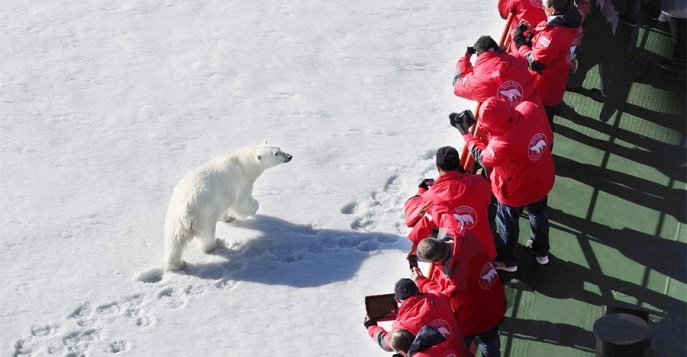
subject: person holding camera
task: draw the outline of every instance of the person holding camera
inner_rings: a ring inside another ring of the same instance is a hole
[[[432,279],[426,278],[418,268],[411,270],[411,277],[422,292],[447,295],[465,339],[466,345],[471,346],[473,342],[479,341],[483,357],[500,357],[499,325],[506,311],[506,298],[504,288],[491,260],[475,235],[467,228],[455,226],[447,230],[447,234],[443,239],[427,238],[420,242],[417,248],[417,256],[420,261],[433,263]]]
[[[547,16],[542,10],[542,0],[499,0],[497,6],[500,17],[506,20],[510,13],[513,13],[513,20],[512,20],[509,32],[513,32],[518,25],[523,21],[530,24],[538,24],[543,21],[545,21]],[[510,49],[515,50],[515,43],[511,40]]]
[[[456,66],[456,74],[453,81],[455,95],[470,100],[482,102],[491,97],[497,96],[508,100],[512,105],[516,105],[525,100],[537,102],[541,101],[534,84],[534,79],[527,66],[521,59],[505,54],[495,41],[490,36],[481,36],[472,47],[468,47],[464,56],[459,59]],[[472,54],[478,54],[473,67],[470,61]]]
[[[530,102],[523,102],[514,108],[504,100],[495,97],[487,100],[480,107],[480,126],[486,133],[486,143],[475,138],[468,130],[471,123],[461,120],[451,120],[451,125],[457,128],[462,135],[471,154],[477,163],[491,170],[490,178],[492,191],[497,200],[496,224],[501,239],[497,245],[498,258],[493,262],[496,269],[514,272],[518,269],[515,253],[519,235],[519,215],[527,209],[531,228],[530,239],[526,244],[527,249],[536,256],[536,260],[539,265],[548,265],[549,239],[549,226],[547,212],[547,196],[553,187],[555,179],[555,169],[551,149],[553,141],[553,133],[547,119],[545,111],[539,106]]]
[[[440,332],[446,340],[445,345],[456,351],[458,356],[468,356],[464,339],[448,300],[442,295],[431,293],[421,294],[413,279],[404,278],[397,281],[394,288],[395,301],[400,305],[396,314],[396,318],[391,327],[392,332],[401,329],[407,330],[413,334],[417,334],[423,326],[431,326]],[[371,338],[384,350],[389,352],[398,351],[390,345],[390,333],[378,325],[375,320],[366,315],[364,320],[364,324]]]
[[[516,47],[516,52],[525,59],[534,78],[535,86],[540,95],[545,108],[550,125],[553,126],[553,118],[557,107],[561,102],[563,98],[570,71],[570,65],[578,43],[579,30],[582,23],[582,13],[575,5],[569,5],[569,0],[542,0],[543,10],[547,16],[547,20],[531,26],[527,23],[520,23],[513,32],[512,37]]]
[[[460,164],[460,157],[458,151],[450,145],[437,149],[435,163],[439,176],[437,180],[429,179],[424,179],[420,184],[416,195],[408,199],[403,207],[407,225],[412,228],[408,236],[414,247],[422,240],[432,235],[435,228],[456,225],[464,226],[474,232],[479,238],[486,252],[493,260],[496,256],[495,242],[489,225],[488,208],[491,202],[491,189],[489,184],[482,176],[466,173]],[[416,208],[431,206],[419,216]]]

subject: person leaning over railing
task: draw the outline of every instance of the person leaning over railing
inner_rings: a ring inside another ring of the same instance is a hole
[[[421,293],[413,280],[404,278],[397,281],[394,288],[395,299],[400,305],[398,309],[396,318],[391,327],[391,333],[379,326],[375,320],[366,315],[364,319],[364,324],[371,338],[385,351],[399,351],[392,345],[390,336],[398,329],[405,329],[416,335],[423,326],[430,325],[439,330],[452,350],[458,352],[457,356],[462,357],[468,356],[467,348],[457,321],[447,298],[441,294],[429,293]]]
[[[449,297],[450,303],[465,338],[466,345],[471,346],[474,341],[480,341],[482,357],[500,357],[499,325],[506,311],[506,298],[504,288],[497,272],[478,239],[470,230],[456,224],[447,227],[447,234],[443,239],[427,238],[418,243],[417,256],[420,261],[432,263],[431,280],[423,275],[419,268],[414,268],[411,272],[411,278],[415,281],[422,292],[442,294]]]
[[[514,106],[525,100],[541,103],[541,99],[535,88],[534,79],[527,66],[522,59],[505,54],[493,39],[489,36],[481,36],[472,47],[468,47],[464,56],[459,58],[456,67],[456,73],[454,77],[454,94],[459,97],[480,102],[492,97],[497,96],[505,99]],[[470,62],[472,54],[477,54],[474,65]]]

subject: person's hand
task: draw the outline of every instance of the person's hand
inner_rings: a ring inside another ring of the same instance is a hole
[[[364,325],[367,329],[370,326],[377,325],[377,323],[376,321],[372,319],[366,314],[364,318]]]
[[[518,49],[522,46],[528,44],[528,40],[526,36],[525,37],[525,32],[529,30],[529,26],[525,23],[521,23],[515,30],[513,34],[513,39]]]
[[[413,281],[417,283],[418,279],[422,277],[424,277],[421,270],[417,267],[414,267],[410,272],[410,277]]]
[[[417,186],[420,188],[422,188],[426,190],[430,190],[428,189],[433,185],[434,181],[434,179],[430,178],[426,178]]]
[[[474,47],[468,46],[465,53],[465,57],[469,57],[474,54],[476,53],[476,51]]]
[[[450,124],[457,129],[458,129],[462,136],[470,132],[469,129],[476,121],[474,118],[474,116],[470,110],[466,110],[460,113],[453,113],[449,114]]]

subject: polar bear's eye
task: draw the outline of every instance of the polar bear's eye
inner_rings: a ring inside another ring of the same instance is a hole
[[[278,156],[279,153],[278,152],[274,152],[274,155],[277,156]]]

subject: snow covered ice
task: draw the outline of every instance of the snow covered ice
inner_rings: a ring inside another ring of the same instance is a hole
[[[405,256],[409,248],[402,213],[403,204],[424,177],[436,177],[433,156],[438,146],[463,144],[446,117],[451,112],[475,108],[473,103],[454,97],[451,84],[457,58],[481,35],[499,36],[504,25],[494,1],[318,1],[139,1],[5,0],[0,15],[0,34],[4,46],[0,54],[0,212],[0,260],[3,270],[0,298],[0,355],[21,356],[250,356],[385,355],[368,337],[363,326],[364,296],[391,292],[395,281],[408,275]],[[223,246],[207,256],[191,246],[186,252],[187,271],[162,273],[164,215],[174,184],[191,169],[222,152],[259,143],[266,139],[294,155],[294,162],[267,171],[257,182],[253,193],[261,206],[255,218],[216,226]]]

